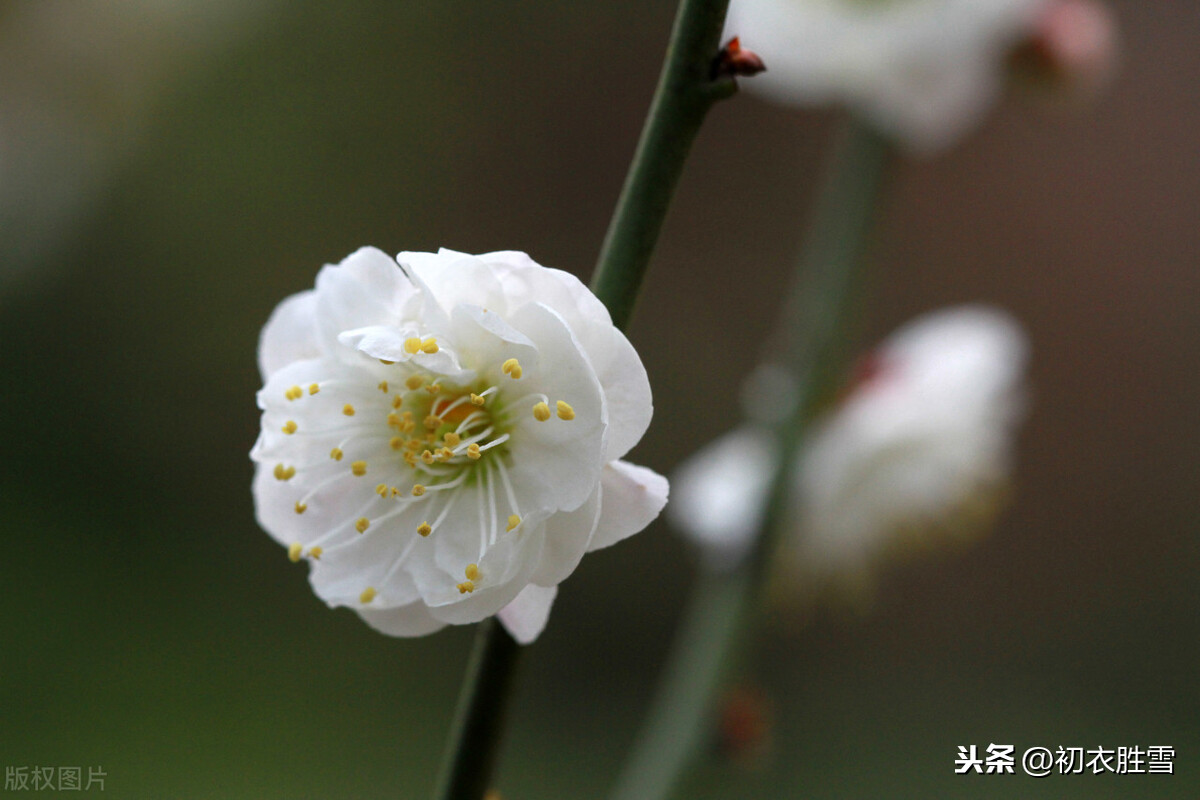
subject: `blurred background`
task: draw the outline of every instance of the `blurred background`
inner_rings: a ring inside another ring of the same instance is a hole
[[[420,640],[389,639],[314,598],[303,573],[254,523],[248,453],[257,433],[255,344],[261,324],[283,296],[310,287],[318,268],[370,243],[390,252],[448,247],[471,252],[515,248],[588,279],[653,89],[675,6],[666,0],[296,4],[133,1],[0,4],[0,295],[0,436],[10,456],[0,481],[4,549],[0,561],[0,762],[7,766],[103,766],[107,795],[125,798],[421,798],[430,791],[473,631],[455,628]],[[1195,797],[1200,786],[1200,622],[1198,512],[1200,421],[1200,158],[1200,19],[1191,3],[1114,2],[1125,42],[1119,78],[1096,105],[1066,108],[1030,97],[1010,97],[982,130],[937,160],[902,162],[880,218],[862,342],[869,345],[918,312],[967,300],[1000,304],[1026,323],[1034,342],[1032,415],[1023,431],[1015,506],[981,545],[887,570],[867,612],[821,611],[806,621],[776,613],[753,646],[752,680],[769,708],[769,748],[751,764],[712,759],[690,777],[680,796],[758,797]],[[752,366],[790,269],[836,117],[782,110],[742,95],[713,110],[683,178],[630,333],[651,374],[658,414],[632,459],[664,472],[737,421],[736,383]],[[546,634],[526,655],[498,783],[505,799],[603,796],[635,732],[692,578],[693,553],[661,522],[621,546],[590,556],[563,588]],[[1172,746],[1176,775],[954,776],[957,745]]]

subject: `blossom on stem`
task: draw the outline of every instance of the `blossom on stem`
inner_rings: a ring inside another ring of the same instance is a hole
[[[1001,507],[1012,465],[1013,437],[1024,410],[1023,374],[1028,344],[1019,326],[1003,311],[966,305],[924,315],[898,330],[861,363],[857,380],[832,411],[812,425],[800,452],[789,501],[789,525],[797,532],[787,546],[804,572],[813,577],[855,576],[895,547],[972,536],[991,522]],[[745,426],[711,443],[675,472],[676,500],[670,511],[674,523],[692,537],[717,569],[735,564],[750,547],[762,521],[767,492],[779,458],[766,428]]]
[[[250,456],[257,465],[253,488],[259,524],[297,560],[309,560],[313,590],[329,605],[351,607],[371,626],[390,635],[415,636],[497,615],[519,642],[531,642],[544,627],[558,584],[572,572],[585,552],[608,546],[642,529],[661,512],[668,490],[664,477],[619,459],[638,442],[650,422],[652,407],[648,378],[637,354],[598,300],[573,275],[538,265],[524,253],[401,253],[395,261],[376,249],[364,248],[318,274],[316,288],[287,298],[275,309],[260,338],[259,362],[265,385],[258,395],[263,427]]]
[[[835,103],[844,105],[911,150],[927,154],[950,144],[974,126],[996,100],[1004,83],[1007,54],[1031,32],[1041,10],[1057,0],[732,0],[726,25],[727,38],[734,36],[764,59],[768,71],[744,83],[744,89],[779,102],[801,105]]]

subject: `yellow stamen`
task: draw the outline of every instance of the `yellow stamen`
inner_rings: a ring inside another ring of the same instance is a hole
[[[424,494],[426,490],[424,486],[420,484],[415,484],[412,489],[412,495],[416,497],[420,497]]]
[[[372,587],[367,587],[360,595],[359,599],[361,604],[369,604],[377,595],[376,589]]]
[[[292,543],[288,549],[288,559],[294,563],[299,561],[301,557],[303,549],[302,545],[299,543]]]
[[[388,382],[386,381],[382,381],[378,384],[378,388],[384,393],[388,393]]]
[[[397,451],[401,449],[404,443],[403,437],[398,436],[392,437],[389,441],[389,445],[392,449]]]
[[[297,399],[303,394],[302,389],[298,386],[292,386],[286,391],[285,396],[289,401]]]
[[[393,398],[392,405],[394,409],[398,409],[402,407],[403,401],[403,397],[400,395],[395,395]]]
[[[560,400],[556,402],[557,416],[561,419],[569,421],[575,419],[575,412],[572,406],[564,401]]]
[[[354,406],[350,404],[345,404],[343,408],[343,414],[347,416],[354,416],[356,412]]]
[[[318,546],[310,549],[310,555],[314,560],[319,560],[324,550]]]
[[[454,455],[453,451],[449,448],[443,447],[438,450],[437,455],[438,459],[443,461],[447,461],[453,457]]]
[[[549,419],[551,415],[549,407],[546,402],[539,402],[533,406],[533,415],[536,420],[541,421],[545,421]]]
[[[308,391],[310,395],[316,395],[319,391],[319,386],[317,383],[313,383],[308,387]]]
[[[282,463],[276,465],[273,472],[275,478],[281,481],[286,481],[292,478],[295,474],[295,466],[289,466],[285,467]]]
[[[427,354],[434,354],[439,351],[439,347],[434,337],[430,337],[422,341],[420,347],[421,351]]]
[[[408,377],[405,382],[407,388],[414,391],[420,388],[425,382],[424,377],[415,374]]]
[[[424,417],[423,424],[425,428],[432,431],[439,427],[442,423],[442,419],[435,415],[431,414]]]
[[[444,440],[447,446],[453,448],[458,446],[461,442],[461,437],[457,434],[453,432],[447,432],[444,437]]]
[[[342,460],[344,453],[340,448],[336,447],[330,451],[330,456],[333,460],[338,461]]]
[[[485,402],[485,398],[484,397],[474,393],[470,393],[470,401],[473,405],[478,406],[483,406]]]
[[[430,535],[432,531],[431,526],[427,522],[423,522],[419,527],[418,525],[417,531],[422,537],[426,537]]]
[[[472,443],[468,446],[467,453],[468,457],[473,460],[478,460],[482,455],[478,443]]]
[[[402,420],[400,415],[394,412],[390,412],[386,417],[388,427],[393,427],[399,429],[402,423]]]
[[[421,455],[421,459],[426,465],[434,463],[434,454],[430,450],[426,449]]]
[[[405,451],[402,455],[402,459],[407,465],[411,467],[415,467],[416,463],[416,457],[412,451]]]
[[[360,534],[365,532],[369,528],[370,524],[368,519],[364,517],[357,519],[355,524],[355,528]]]
[[[502,363],[502,373],[509,375],[513,379],[519,379],[522,375],[522,370],[518,360],[515,358],[510,358]]]
[[[405,351],[410,354],[415,354],[421,350],[421,340],[417,337],[411,337],[406,339],[403,346]]]
[[[294,506],[296,514],[303,514],[307,509],[307,504],[302,503],[297,501]]]
[[[367,461],[356,461],[351,463],[351,471],[356,476],[361,476],[365,475],[367,468]]]
[[[461,594],[472,593],[475,589],[475,584],[469,580],[459,583],[456,587]]]
[[[380,483],[375,487],[375,491],[378,495],[382,497],[386,497],[388,493],[388,487],[385,483]]]
[[[296,422],[289,420],[282,427],[282,431],[286,434],[290,435],[295,433],[298,427]]]
[[[465,575],[468,580],[473,581],[479,580],[480,576],[480,572],[477,564],[471,563],[465,569]]]
[[[507,523],[506,532],[511,531],[515,528],[520,524],[521,520],[519,516],[514,514],[509,516]]]
[[[426,386],[425,389],[429,394],[434,395],[438,394],[441,390],[441,386],[435,383]]]

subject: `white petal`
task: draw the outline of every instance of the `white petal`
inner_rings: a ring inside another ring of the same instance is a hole
[[[317,342],[314,315],[316,300],[315,293],[311,290],[292,295],[280,303],[273,311],[260,336],[258,351],[259,369],[264,382],[273,373],[292,362],[317,357],[320,353]]]
[[[638,355],[623,333],[613,326],[607,310],[587,287],[573,274],[540,266],[523,252],[503,251],[477,256],[492,268],[502,285],[509,307],[515,309],[528,302],[537,302],[554,310],[568,325],[591,362],[605,393],[609,429],[605,460],[620,459],[639,441],[647,428],[652,415],[652,395],[646,371]]]
[[[640,358],[624,334],[611,325],[589,324],[576,329],[576,334],[595,370],[605,396],[608,423],[604,460],[620,459],[641,439],[649,425],[653,413],[652,396],[648,377]]]
[[[659,515],[667,502],[669,486],[666,478],[647,468],[622,461],[612,461],[604,467],[601,482],[602,492],[601,516],[588,548],[591,551],[612,545],[643,529]]]
[[[766,62],[768,71],[745,83],[746,90],[782,103],[805,104],[837,102],[852,109],[914,151],[928,153],[948,145],[976,124],[998,95],[1007,50],[1029,29],[1042,0],[928,0],[924,2],[861,3],[783,0],[733,0],[727,17],[726,38],[736,36]]]
[[[546,395],[552,410],[561,399],[574,407],[575,419],[568,421],[553,416],[547,421],[536,421],[532,414],[533,400],[529,401],[529,411],[516,410],[517,420],[510,446],[513,480],[522,486],[522,494],[535,507],[550,509],[574,509],[588,499],[599,481],[607,419],[600,385],[580,345],[558,313],[540,304],[527,304],[510,318],[510,322],[537,345],[539,362],[526,370],[523,378],[504,388],[504,392],[539,392]]]
[[[902,372],[906,384],[930,395],[947,398],[953,403],[974,405],[992,401],[1000,394],[1013,390],[1021,380],[1028,358],[1029,340],[1013,317],[1001,310],[985,306],[965,305],[940,310],[923,315],[897,330],[879,348],[880,354]]]
[[[1009,316],[993,309],[970,306],[947,309],[920,317],[898,330],[879,347],[880,372],[859,385],[835,412],[815,425],[801,460],[797,486],[804,530],[800,547],[807,566],[819,572],[857,568],[895,541],[900,533],[938,528],[953,533],[953,516],[986,503],[1003,484],[1011,466],[1012,432],[1021,415],[1021,378],[1028,348],[1023,332]]]
[[[397,261],[424,286],[430,295],[447,314],[460,305],[473,305],[493,310],[503,314],[509,311],[507,300],[499,282],[489,267],[477,257],[448,250],[443,250],[436,254],[413,252],[402,252],[397,257]]]
[[[408,605],[389,609],[357,608],[358,615],[373,628],[383,633],[394,636],[411,637],[427,635],[443,628],[446,624],[433,618],[428,609],[423,603],[418,602]]]
[[[429,549],[431,545],[416,532],[422,520],[419,514],[409,512],[384,518],[395,502],[376,498],[377,502],[368,507],[368,512],[359,515],[376,519],[365,533],[358,533],[354,526],[358,516],[350,516],[340,523],[346,534],[326,547],[326,552],[313,564],[309,577],[315,593],[330,606],[347,606],[357,610],[361,607],[360,598],[362,591],[371,586],[377,593],[372,605],[379,609],[398,607],[412,603],[422,597],[417,585],[405,567],[420,549]]]
[[[545,523],[545,540],[538,569],[530,579],[539,586],[553,586],[566,579],[575,569],[588,549],[588,545],[593,536],[600,518],[602,488],[598,484],[592,495],[578,508],[572,511],[561,511],[550,516]]]
[[[399,325],[405,310],[420,299],[416,289],[391,258],[378,249],[363,247],[336,265],[326,265],[318,274],[316,284],[316,323],[321,345],[329,354],[340,353],[344,348],[339,346],[337,336],[343,331],[377,325]]]
[[[450,334],[457,351],[462,353],[476,371],[498,373],[498,367],[509,358],[517,358],[522,365],[528,366],[535,365],[538,357],[535,345],[528,337],[514,328],[497,313],[477,306],[460,305],[453,310],[450,322]],[[497,377],[502,382],[509,379]]]
[[[408,324],[400,327],[380,326],[371,326],[343,331],[338,336],[339,343],[350,349],[359,351],[372,360],[406,364],[411,363],[420,369],[434,373],[444,378],[467,383],[475,377],[460,368],[452,343],[444,337],[433,335],[440,347],[434,354],[421,351],[413,354],[404,349],[406,341],[411,338],[431,338],[431,334],[439,334],[443,332]]]
[[[733,566],[748,551],[761,525],[765,501],[776,459],[775,450],[768,434],[753,428],[740,428],[708,444],[677,469],[673,476],[674,498],[668,510],[672,522],[699,544],[711,562],[720,567]]]
[[[458,574],[426,568],[419,570],[414,576],[433,616],[441,621],[452,624],[465,624],[478,621],[495,614],[514,599],[527,584],[538,561],[544,538],[541,525],[534,519],[528,527],[524,525],[500,538],[477,563],[480,575],[472,592],[462,593],[455,586],[465,578],[461,563],[455,565]]]
[[[576,276],[568,272],[539,265],[525,253],[516,251],[499,251],[476,256],[480,260],[486,262],[501,283],[510,308],[514,309],[529,302],[538,302],[548,306],[560,314],[574,330],[579,330],[584,323],[601,324],[612,327],[611,318],[606,308]]]
[[[551,607],[558,591],[556,586],[544,587],[531,584],[523,589],[514,600],[504,607],[497,615],[501,622],[517,642],[524,645],[531,643],[539,636],[547,623]]]

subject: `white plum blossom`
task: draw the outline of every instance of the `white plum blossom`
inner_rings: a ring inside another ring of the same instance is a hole
[[[1023,377],[1028,345],[1020,327],[1006,313],[980,306],[963,306],[926,314],[898,330],[862,362],[859,379],[833,410],[814,423],[801,449],[791,493],[789,525],[797,532],[786,548],[810,577],[859,576],[884,553],[901,546],[972,536],[997,514],[1012,469],[1014,433],[1024,413]],[[736,565],[757,534],[778,455],[765,426],[745,426],[711,443],[676,472],[672,521],[699,543],[715,567]]]
[[[402,253],[394,260],[374,248],[363,248],[317,275],[316,287],[283,300],[262,331],[258,359],[265,384],[258,394],[263,426],[251,456],[257,467],[253,488],[259,524],[297,560],[308,560],[313,591],[329,605],[353,608],[369,625],[389,635],[414,636],[496,615],[523,644],[534,639],[545,625],[557,585],[573,571],[586,551],[608,546],[644,528],[666,504],[667,480],[645,468],[620,460],[645,432],[652,414],[650,385],[640,359],[597,298],[571,274],[538,265],[524,253]]]
[[[927,153],[949,145],[976,124],[1000,95],[1008,53],[1030,32],[1040,10],[1052,0],[732,0],[725,32],[762,58],[768,71],[742,83],[746,90],[779,102],[798,105],[843,104],[912,151]]]

